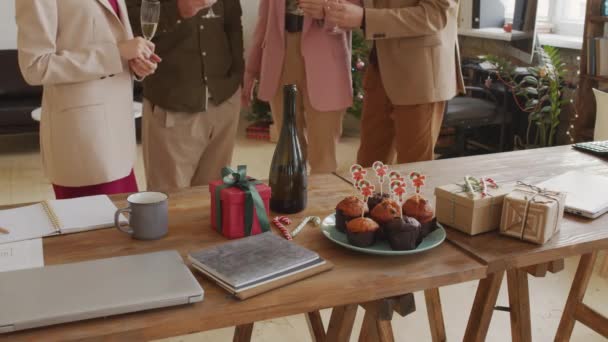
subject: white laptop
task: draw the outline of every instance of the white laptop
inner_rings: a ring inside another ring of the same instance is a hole
[[[164,307],[197,302],[203,299],[203,290],[176,250],[119,257],[0,273],[0,333],[4,333],[44,326]]]
[[[571,171],[536,185],[542,188],[567,193],[565,211],[572,214],[594,219],[608,212],[608,177],[577,171]]]

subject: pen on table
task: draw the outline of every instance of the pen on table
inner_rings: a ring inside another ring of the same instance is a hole
[[[10,232],[10,231],[4,228],[0,227],[0,234],[9,234]]]

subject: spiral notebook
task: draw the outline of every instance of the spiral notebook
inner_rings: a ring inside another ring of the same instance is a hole
[[[114,215],[117,209],[107,195],[99,195],[65,200],[51,200],[32,205],[0,211],[0,244],[62,234],[66,234],[114,226]],[[120,221],[126,223],[126,219],[121,216]]]

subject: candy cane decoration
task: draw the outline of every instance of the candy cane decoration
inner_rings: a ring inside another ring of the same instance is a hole
[[[367,172],[362,166],[358,164],[355,164],[351,166],[350,170],[351,174],[351,178],[353,179],[353,184],[356,188],[357,187],[357,183],[365,178]]]
[[[274,217],[272,221],[275,226],[280,230],[285,239],[289,240],[293,239],[290,233],[284,225],[284,224],[288,225],[292,222],[286,217],[281,216],[277,217]]]
[[[368,198],[373,195],[375,188],[375,186],[370,183],[366,180],[363,180],[359,182],[359,183],[361,194],[363,197],[364,202],[367,202]],[[365,212],[362,212],[362,217],[364,217]]]
[[[321,220],[319,217],[313,216],[308,216],[310,217],[306,217],[291,233],[291,236],[295,238],[306,226],[310,221],[314,226],[320,226],[321,224]]]
[[[380,193],[382,196],[383,192],[383,187],[384,179],[388,172],[388,166],[384,165],[381,161],[377,161],[373,163],[372,167],[374,170],[379,180],[380,189]]]
[[[489,185],[489,187],[496,189],[498,188],[498,184],[491,178],[486,178],[484,179]]]
[[[466,192],[472,196],[474,195],[474,190],[472,185],[470,181],[470,175],[469,177],[468,175],[464,177],[465,184],[466,190]]]
[[[486,179],[482,177],[480,180],[481,196],[483,198],[487,197],[488,195],[488,189],[486,181]]]
[[[393,192],[400,207],[402,206],[403,202],[404,195],[406,194],[406,188],[407,184],[400,180],[396,179],[392,181],[391,180],[390,187],[392,192]],[[400,212],[400,216],[403,217],[403,214],[401,209]]]
[[[421,193],[421,189],[425,184],[426,176],[425,176],[418,172],[412,172],[410,175],[410,179],[411,179],[413,184],[416,189],[416,194],[420,194]]]
[[[396,171],[390,171],[389,175],[389,179],[392,181],[395,180],[399,180],[403,182],[405,180],[401,174],[400,172]]]

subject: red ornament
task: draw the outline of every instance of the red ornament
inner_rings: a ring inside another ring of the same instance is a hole
[[[362,70],[365,68],[365,62],[363,60],[359,59],[356,62],[355,66],[357,70],[361,71]]]

